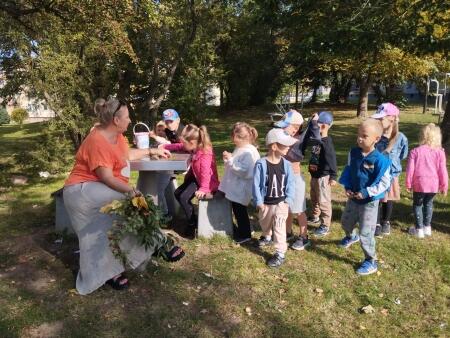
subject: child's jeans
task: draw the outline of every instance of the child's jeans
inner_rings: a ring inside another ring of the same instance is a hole
[[[251,231],[250,222],[248,214],[247,206],[241,204],[236,202],[231,202],[233,212],[237,222],[237,227],[236,232],[235,234],[237,238],[242,239],[247,238],[251,238]]]
[[[347,236],[352,236],[356,223],[359,223],[359,227],[360,243],[366,260],[376,260],[375,239],[374,235],[377,221],[379,199],[365,204],[359,204],[350,198],[347,203],[341,219],[342,226]]]
[[[286,220],[288,216],[289,210],[289,205],[284,201],[277,204],[271,205],[265,205],[264,213],[260,210],[258,213],[259,222],[262,229],[262,235],[269,237],[273,234],[274,246],[277,252],[284,254],[287,250],[286,233]]]
[[[423,226],[430,226],[432,218],[433,210],[433,199],[436,194],[435,193],[431,193],[413,192],[413,209],[415,218],[415,222],[416,228],[423,228]]]
[[[193,175],[189,177],[187,175],[182,185],[177,188],[174,193],[175,197],[185,212],[187,218],[190,225],[194,225],[195,220],[194,209],[191,200],[195,197],[195,193],[198,189],[198,185],[196,180]]]
[[[329,183],[330,176],[329,175],[319,178],[311,178],[310,187],[310,194],[312,206],[312,214],[315,218],[321,216],[323,224],[329,228],[331,224],[332,213],[331,194],[331,187]]]

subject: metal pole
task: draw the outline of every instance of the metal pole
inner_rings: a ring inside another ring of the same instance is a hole
[[[428,102],[429,86],[430,80],[429,76],[427,76],[426,81],[425,95],[423,107],[423,113],[424,115],[427,111]]]

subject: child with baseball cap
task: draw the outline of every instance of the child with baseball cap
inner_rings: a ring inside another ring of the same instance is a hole
[[[185,126],[180,122],[180,118],[179,114],[176,110],[172,109],[167,109],[162,112],[162,117],[166,127],[165,132],[167,139],[172,143],[180,143],[181,141],[179,137]]]
[[[379,238],[390,234],[390,223],[394,201],[400,200],[400,193],[399,176],[402,171],[401,161],[407,158],[408,152],[408,140],[406,136],[399,131],[399,117],[400,111],[393,103],[383,103],[378,108],[376,113],[370,117],[374,119],[380,120],[383,127],[383,134],[375,147],[391,160],[391,167],[392,181],[388,191],[383,199],[380,203],[379,209],[377,226],[375,232],[375,236]]]
[[[295,194],[295,185],[293,173],[290,162],[282,157],[288,153],[289,147],[298,141],[282,129],[271,129],[266,136],[265,142],[268,149],[267,155],[256,162],[254,170],[253,187],[253,200],[258,210],[258,217],[262,231],[262,235],[258,243],[259,247],[263,247],[272,243],[272,232],[276,253],[267,261],[267,265],[271,267],[278,267],[284,263],[287,248],[286,237],[286,221],[289,211],[289,205],[292,205]]]
[[[327,235],[330,230],[332,215],[332,206],[331,202],[332,198],[331,191],[331,187],[336,185],[337,171],[337,167],[336,154],[332,138],[328,134],[333,122],[333,116],[331,112],[323,111],[314,115],[312,122],[312,128],[319,128],[321,140],[315,145],[311,147],[311,159],[309,165],[309,171],[311,175],[310,190],[310,195],[312,207],[312,216],[308,221],[313,224],[320,224],[314,234],[319,237]]]

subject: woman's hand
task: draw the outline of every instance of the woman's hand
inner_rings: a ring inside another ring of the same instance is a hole
[[[354,198],[359,199],[363,199],[363,196],[361,192],[356,193],[354,194]]]
[[[148,133],[149,135],[149,137],[154,138],[156,137],[156,135],[154,131],[152,130]]]
[[[169,150],[163,148],[159,148],[158,146],[158,149],[154,149],[154,148],[149,149],[149,155],[152,156],[156,156],[164,158],[170,158],[171,154]]]
[[[346,192],[345,192],[347,197],[349,198],[353,198],[354,197],[354,193],[350,190],[346,190]]]

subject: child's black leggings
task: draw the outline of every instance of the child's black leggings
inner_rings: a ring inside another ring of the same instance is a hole
[[[198,189],[198,185],[196,180],[194,176],[189,176],[185,178],[185,182],[177,188],[174,193],[175,197],[185,212],[187,218],[190,225],[195,226],[196,222],[194,211],[194,208],[191,202],[195,195],[195,193]]]
[[[390,221],[392,215],[393,207],[393,201],[389,200],[386,202],[380,202],[379,204],[378,219],[377,224],[382,224]]]
[[[235,217],[237,222],[236,237],[242,239],[251,237],[251,231],[249,218],[248,214],[247,207],[243,205],[236,202],[231,202],[233,211]]]

